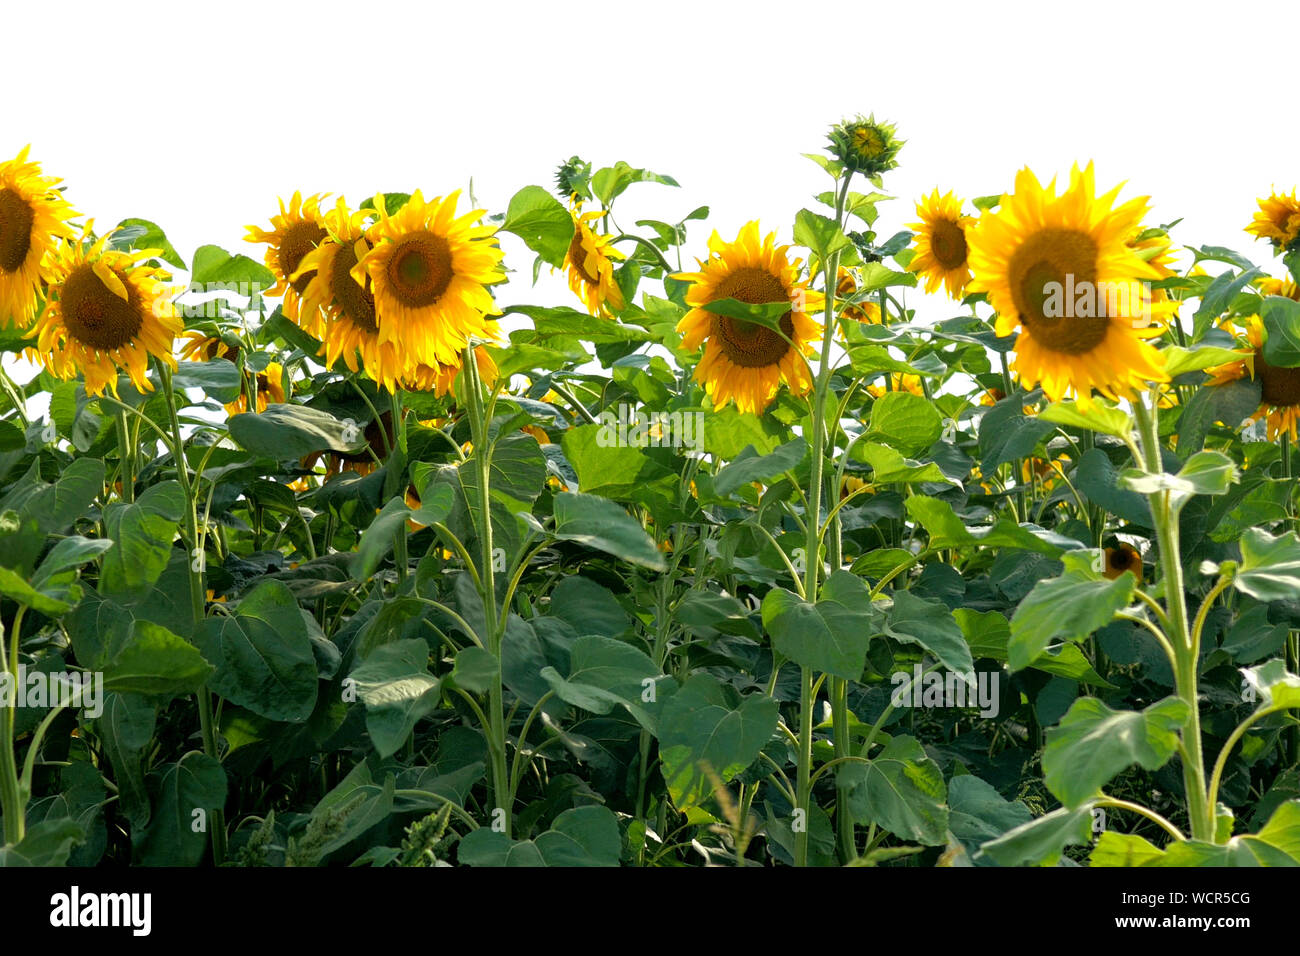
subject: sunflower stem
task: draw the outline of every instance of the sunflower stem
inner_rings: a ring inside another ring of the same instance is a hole
[[[204,552],[198,525],[196,496],[190,480],[188,464],[184,454],[184,441],[181,430],[171,368],[166,361],[156,361],[168,410],[172,450],[178,481],[187,502],[184,517],[188,553],[190,560],[188,565],[192,616],[196,630],[204,625],[206,593]],[[219,763],[220,757],[216,735],[212,694],[206,683],[198,691],[198,705],[204,753]],[[224,806],[213,809],[213,823],[210,833],[214,864],[219,866],[224,862],[226,850]]]
[[[19,603],[10,629],[8,649],[0,640],[0,664],[8,676],[11,692],[5,706],[0,709],[0,807],[3,811],[4,823],[4,843],[11,846],[19,842],[25,837],[25,802],[22,795],[15,754],[13,749],[14,741],[15,711],[18,691],[18,662],[22,620],[27,607]],[[0,623],[0,638],[5,634]]]

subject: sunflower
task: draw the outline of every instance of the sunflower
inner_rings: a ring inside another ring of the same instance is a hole
[[[1272,441],[1285,431],[1295,441],[1297,437],[1297,424],[1300,420],[1300,368],[1277,367],[1265,361],[1262,351],[1266,337],[1262,320],[1257,316],[1248,316],[1245,320],[1245,345],[1242,359],[1206,370],[1211,377],[1210,385],[1217,386],[1248,377],[1258,382],[1261,389],[1261,404],[1251,419],[1267,418],[1267,438]]]
[[[784,381],[796,394],[806,394],[812,383],[806,358],[822,327],[805,311],[788,311],[778,320],[779,332],[767,326],[709,312],[703,306],[727,298],[751,304],[798,300],[802,308],[813,312],[824,303],[824,297],[799,280],[800,262],[787,259],[788,246],[776,246],[774,232],[760,240],[757,220],[744,225],[733,243],[724,242],[715,230],[709,241],[710,258],[699,262],[700,272],[675,274],[673,278],[693,282],[685,298],[691,309],[677,325],[685,350],[693,350],[704,344],[704,354],[695,371],[695,380],[703,385],[715,408],[733,400],[741,412],[761,413],[769,404]]]
[[[864,117],[860,115],[851,120],[845,120],[833,127],[828,135],[831,145],[831,152],[846,169],[863,173],[872,179],[897,166],[896,155],[904,143],[896,138],[897,128],[892,124],[875,121],[874,116]]]
[[[996,328],[1001,337],[1018,329],[1015,366],[1021,378],[1041,385],[1052,402],[1073,391],[1081,408],[1090,408],[1093,388],[1111,397],[1129,396],[1147,381],[1167,381],[1160,354],[1143,339],[1162,333],[1147,320],[1159,307],[1139,281],[1160,278],[1158,270],[1135,253],[1126,243],[1146,211],[1145,196],[1115,207],[1118,190],[1096,197],[1092,164],[1084,170],[1073,168],[1069,190],[1057,196],[1055,180],[1045,188],[1027,167],[1017,175],[1015,193],[1005,196],[997,212],[986,211],[967,233],[972,279],[968,291],[985,291],[998,314]],[[1072,292],[1084,293],[1069,302]]]
[[[377,468],[376,460],[383,461],[391,444],[393,432],[393,417],[391,411],[384,411],[378,419],[372,419],[364,429],[363,436],[367,446],[356,453],[348,453],[331,450],[322,450],[309,453],[300,460],[302,468],[312,468],[323,459],[325,477],[350,472],[363,476],[372,474]]]
[[[1069,457],[1063,454],[1052,460],[1030,457],[1020,460],[1020,480],[1023,485],[1029,486],[1033,484],[1036,478],[1044,490],[1049,490],[1056,484],[1057,478],[1064,475],[1064,468],[1062,463],[1068,463]]]
[[[380,218],[369,233],[373,246],[350,273],[360,283],[370,277],[377,309],[376,321],[379,342],[393,344],[413,363],[434,366],[456,365],[471,338],[487,339],[493,336],[487,316],[500,314],[486,286],[499,280],[503,253],[493,236],[495,227],[475,225],[484,213],[479,209],[459,217],[455,216],[460,191],[426,202],[418,190],[398,212],[389,216],[383,202],[376,203]]]
[[[1300,203],[1294,187],[1290,196],[1274,192],[1267,198],[1258,200],[1259,211],[1255,213],[1251,223],[1246,227],[1245,231],[1257,237],[1269,240],[1278,251],[1287,250],[1294,246],[1300,238]]]
[[[912,373],[890,373],[888,386],[884,383],[867,386],[866,391],[876,399],[891,391],[906,392],[921,397],[925,397],[925,391],[920,377]]]
[[[1134,574],[1140,581],[1143,576],[1143,561],[1141,553],[1131,545],[1120,541],[1116,547],[1108,547],[1104,549],[1105,559],[1104,577],[1111,580],[1116,580],[1126,572]]]
[[[264,412],[271,403],[282,404],[286,401],[286,377],[284,368],[279,363],[270,362],[263,371],[256,374],[256,404],[258,413]],[[230,416],[248,411],[247,394],[241,390],[240,395],[232,402],[224,406]]]
[[[992,387],[984,390],[980,400],[980,405],[991,407],[1006,398],[1005,392],[1001,388]]]
[[[463,368],[463,361],[459,361],[446,365],[431,365],[420,363],[411,366],[401,378],[401,386],[409,391],[430,392],[437,396],[442,396],[450,393],[456,379]],[[474,353],[480,378],[490,389],[495,384],[499,376],[499,371],[493,359],[486,349],[477,346]],[[488,330],[496,336],[496,322],[490,322]]]
[[[313,276],[300,270],[302,260],[327,236],[319,206],[323,196],[317,193],[304,200],[300,192],[295,192],[287,210],[281,198],[279,215],[272,217],[270,231],[251,225],[247,227],[246,241],[269,244],[264,263],[277,279],[275,285],[263,294],[270,296],[283,295],[283,313],[295,323],[300,321],[299,299]],[[315,336],[318,328],[315,316],[309,313],[304,316],[304,329]]]
[[[55,188],[61,180],[42,176],[39,164],[26,160],[30,147],[26,147],[12,160],[0,163],[0,327],[28,328],[36,312],[42,277],[41,264],[45,254],[55,251],[59,239],[72,239],[76,234],[67,223],[76,213]]]
[[[908,267],[909,271],[921,274],[925,280],[924,290],[927,294],[935,292],[942,283],[951,299],[960,300],[971,277],[968,261],[967,230],[976,220],[962,213],[962,201],[951,191],[941,197],[937,188],[916,205],[917,214],[922,221],[908,225],[916,234],[914,240],[915,256]]]
[[[106,386],[117,395],[117,371],[122,368],[139,391],[152,391],[147,375],[149,355],[177,369],[173,350],[175,338],[184,328],[171,300],[176,290],[162,284],[171,277],[160,269],[140,263],[158,255],[157,249],[124,252],[107,249],[108,235],[89,245],[87,239],[92,224],[88,222],[80,241],[63,243],[45,258],[45,266],[50,285],[46,306],[28,337],[34,337],[43,363],[51,374],[67,381],[82,372],[87,394],[102,395]]]
[[[867,324],[882,324],[882,313],[879,303],[869,300],[863,300],[843,307],[841,314],[843,318]],[[842,299],[850,298],[857,290],[857,278],[851,270],[844,266],[840,266],[837,275],[837,296]]]
[[[1281,296],[1300,302],[1300,286],[1294,281],[1287,279],[1263,278],[1258,281],[1258,288],[1261,296]]]
[[[220,358],[234,362],[237,357],[238,348],[230,345],[218,336],[211,336],[199,330],[185,330],[180,337],[184,340],[179,349],[179,356],[187,361],[198,362],[209,361]]]
[[[381,342],[371,278],[363,274],[360,279],[353,273],[359,263],[374,247],[367,221],[375,215],[372,210],[350,211],[341,196],[334,207],[323,216],[326,237],[303,257],[295,274],[309,279],[301,294],[301,313],[303,324],[313,323],[315,336],[322,341],[321,353],[327,366],[333,366],[341,357],[350,371],[356,373],[363,367],[370,377],[391,392],[398,388],[398,380],[407,370],[410,359],[397,342]]]
[[[624,254],[612,247],[612,236],[596,234],[587,223],[604,214],[599,210],[583,213],[576,209],[572,211],[574,232],[566,257],[566,267],[570,289],[585,303],[590,314],[607,317],[610,309],[621,311],[625,305],[623,294],[613,276],[613,261],[625,258]]]

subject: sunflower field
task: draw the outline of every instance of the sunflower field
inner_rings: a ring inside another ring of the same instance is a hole
[[[1009,170],[981,196],[886,194],[905,147],[893,124],[858,115],[834,125],[806,168],[812,202],[785,221],[710,232],[706,206],[676,222],[620,219],[620,196],[675,188],[674,178],[620,161],[603,166],[576,156],[496,210],[479,208],[471,189],[269,199],[267,220],[183,258],[154,221],[103,223],[26,150],[0,165],[0,699],[2,865],[243,867],[612,866],[1164,867],[1300,865],[1300,565],[1295,474],[1300,398],[1300,198],[1271,191],[1224,246],[1185,247],[1110,170]],[[529,299],[544,271],[565,279],[559,300],[516,305]],[[506,255],[504,233],[529,255]]]

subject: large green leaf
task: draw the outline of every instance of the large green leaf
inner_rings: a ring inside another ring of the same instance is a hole
[[[893,596],[893,605],[883,626],[883,632],[896,640],[920,646],[928,650],[950,671],[965,675],[974,669],[969,646],[951,611],[943,603],[917,597],[908,591],[896,591]]]
[[[658,682],[663,679],[659,670],[645,653],[622,641],[598,635],[588,635],[577,638],[570,650],[570,673],[565,679],[552,667],[545,667],[540,673],[559,698],[575,706],[597,714],[608,714],[616,705],[623,705],[644,726],[652,731],[656,728],[652,715],[658,694]]]
[[[1073,563],[1062,576],[1038,582],[1017,608],[1011,623],[1011,636],[1008,646],[1008,662],[1013,672],[1028,666],[1044,652],[1054,640],[1081,641],[1111,622],[1117,612],[1129,604],[1137,582],[1132,574],[1123,574],[1111,582],[1090,571],[1085,563]]]
[[[785,657],[805,667],[851,680],[859,680],[862,676],[871,632],[866,625],[870,618],[870,594],[860,579],[847,571],[836,571],[825,583],[821,600],[813,604],[782,588],[772,588],[764,598],[762,608],[763,625],[772,636],[774,648]]]
[[[325,411],[291,403],[274,403],[261,413],[243,413],[232,416],[227,423],[233,439],[249,452],[276,460],[298,459],[315,452],[334,451],[355,454],[367,446],[363,429],[356,424],[341,420]]]
[[[1273,601],[1293,599],[1300,593],[1300,538],[1294,530],[1275,536],[1261,528],[1246,529],[1240,539],[1242,560],[1233,581],[1234,586],[1243,593],[1262,601]]]
[[[557,268],[564,268],[574,232],[573,217],[565,207],[545,189],[539,186],[526,186],[515,193],[508,205],[505,220],[501,228],[520,237],[530,249],[540,255],[544,261]]]
[[[721,496],[726,496],[743,485],[753,482],[764,482],[796,467],[802,460],[807,448],[806,442],[801,438],[796,438],[765,455],[759,455],[752,445],[747,447],[732,461],[714,476],[714,491]]]
[[[928,756],[919,741],[909,736],[899,736],[891,739],[869,764],[851,763],[843,766],[838,781],[849,786],[849,806],[856,820],[873,823],[902,838],[930,845],[946,843],[949,821],[943,774],[937,764]]]
[[[132,834],[135,862],[147,866],[196,866],[202,861],[209,838],[207,829],[216,824],[212,812],[224,808],[227,792],[227,776],[220,763],[203,753],[191,751],[175,763],[168,764],[148,776],[150,789],[154,796],[154,811],[147,826],[135,829]]]
[[[186,695],[197,691],[215,670],[193,645],[160,625],[144,620],[137,619],[131,621],[125,640],[113,642],[109,659],[97,662],[93,665],[103,673],[105,690],[117,693],[146,695],[153,697],[172,697]]]
[[[922,397],[901,391],[890,391],[875,400],[871,409],[868,438],[873,441],[886,444],[906,456],[914,456],[928,448],[942,435],[943,419],[933,405]]]
[[[217,667],[208,684],[219,695],[266,718],[279,721],[305,721],[313,712],[317,699],[317,668],[309,633],[292,592],[281,582],[269,580],[261,582],[243,597],[231,616],[208,619],[199,634],[199,647],[205,657]]]
[[[137,596],[157,581],[170,560],[178,527],[186,508],[186,499],[178,482],[170,480],[148,487],[133,503],[115,502],[105,507],[104,518],[106,534],[118,545],[103,556],[100,589],[103,594],[119,596]]]
[[[417,722],[436,708],[439,698],[439,681],[428,670],[429,646],[421,639],[408,639],[392,642],[376,649],[351,673],[350,678],[355,684],[358,697],[365,704],[367,729],[381,757],[389,757],[405,744]]]
[[[617,819],[609,809],[601,806],[585,806],[569,809],[558,815],[550,828],[531,841],[513,841],[503,833],[484,827],[470,832],[459,843],[457,859],[463,865],[487,867],[547,866],[556,867],[612,867],[618,865],[622,850],[622,840]]]
[[[1031,865],[1036,866],[1053,865],[1058,862],[1065,846],[1090,843],[1092,832],[1092,806],[1086,804],[1072,809],[1063,807],[1025,823],[982,845],[977,857],[986,856],[1001,866]]]
[[[674,804],[681,809],[699,805],[712,795],[714,787],[711,774],[725,783],[751,764],[776,730],[779,704],[773,699],[761,694],[752,694],[743,698],[730,686],[705,673],[695,673],[664,704],[659,719],[658,733],[662,773]]]
[[[553,507],[556,523],[552,535],[559,540],[572,541],[609,554],[629,563],[657,571],[665,570],[665,562],[654,541],[639,523],[617,504],[599,496],[579,493],[563,492],[555,496]]]
[[[1080,697],[1057,726],[1048,730],[1042,761],[1045,784],[1067,807],[1079,806],[1097,796],[1104,785],[1119,772],[1135,764],[1153,771],[1164,765],[1176,750],[1179,739],[1178,732],[1186,722],[1188,711],[1186,704],[1175,696],[1161,700],[1140,711],[1114,711],[1096,698]]]

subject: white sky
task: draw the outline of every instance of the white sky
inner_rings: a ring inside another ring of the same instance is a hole
[[[713,208],[708,226],[695,225],[687,250],[701,256],[711,227],[732,238],[741,223],[756,216],[788,241],[794,216],[829,180],[800,153],[820,150],[829,123],[858,111],[895,121],[907,143],[884,188],[900,200],[883,205],[878,231],[887,236],[914,219],[913,201],[937,185],[970,197],[1009,190],[1018,167],[1029,164],[1044,180],[1094,158],[1101,190],[1123,180],[1154,199],[1153,224],[1183,216],[1176,241],[1228,245],[1265,262],[1272,251],[1243,232],[1259,195],[1300,181],[1300,134],[1293,83],[1300,3],[1230,3],[964,3],[716,2],[670,0],[605,4],[473,3],[415,5],[389,2],[288,4],[231,2],[169,6],[165,17],[147,7],[81,3],[10,5],[5,11],[0,156],[11,157],[28,141],[49,174],[63,176],[71,202],[103,228],[131,215],[156,220],[187,259],[204,242],[261,257],[261,249],[242,242],[245,224],[264,221],[293,190],[343,192],[353,205],[377,190],[447,192],[473,180],[480,203],[497,213],[524,184],[552,185],[555,165],[575,153],[604,166],[620,159],[676,177],[682,189],[637,184],[619,202],[621,226],[649,217],[673,222],[700,204]],[[507,263],[519,272],[499,301],[579,305],[561,285],[529,290],[530,253],[507,235]]]

